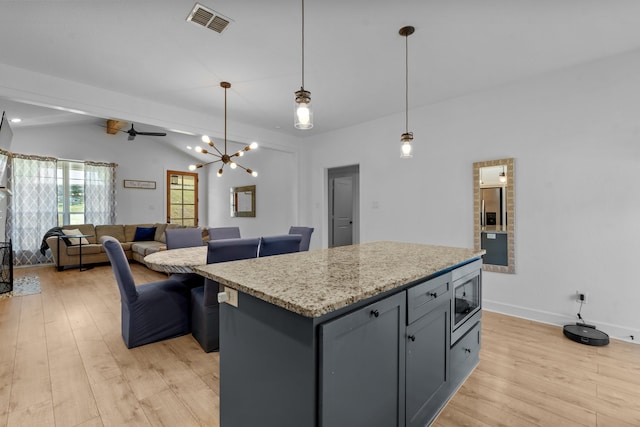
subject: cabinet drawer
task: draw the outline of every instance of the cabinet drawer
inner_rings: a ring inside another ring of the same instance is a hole
[[[481,339],[481,322],[477,322],[473,328],[468,331],[451,349],[450,355],[451,365],[451,381],[455,390],[465,379],[477,364],[479,361],[479,355]]]
[[[450,299],[451,295],[451,291],[450,274],[445,274],[413,287],[407,290],[408,323],[411,323],[428,313],[432,310],[437,307],[439,303],[445,299]]]

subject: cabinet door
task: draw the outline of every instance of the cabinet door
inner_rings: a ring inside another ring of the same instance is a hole
[[[406,299],[405,292],[401,292],[320,326],[320,380],[319,425],[326,427],[388,427],[404,425],[404,375],[399,374],[404,372],[405,356],[404,352]]]
[[[446,401],[449,390],[449,374],[448,355],[450,343],[450,297],[443,300],[427,315],[408,326],[406,337],[406,426],[424,426],[435,416]]]

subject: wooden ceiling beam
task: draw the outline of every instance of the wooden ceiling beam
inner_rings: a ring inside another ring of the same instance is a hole
[[[126,124],[126,122],[115,120],[108,119],[107,121],[107,125],[106,132],[109,134],[113,135],[118,133]]]

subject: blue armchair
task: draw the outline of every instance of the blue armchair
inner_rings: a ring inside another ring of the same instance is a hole
[[[218,283],[209,279],[205,279],[205,285],[191,290],[192,321],[192,333],[205,352],[210,352],[219,349],[219,305],[217,298],[219,287]],[[257,237],[247,239],[234,239],[212,240],[208,242],[207,264],[253,258],[257,256],[259,241]]]
[[[289,230],[289,234],[300,234],[302,237],[300,245],[300,251],[308,251],[309,249],[311,236],[314,230],[314,227],[309,227],[291,226]]]
[[[188,334],[191,330],[189,304],[189,290],[177,281],[169,279],[136,286],[128,261],[119,241],[110,236],[103,236],[100,240],[110,261],[119,289],[121,297],[121,308],[122,336],[126,347],[131,348],[162,340]]]
[[[287,234],[285,235],[281,235],[265,237],[262,237],[260,242],[259,257],[263,257],[268,256],[298,252],[300,251],[300,244],[302,236],[298,234]]]
[[[230,239],[241,238],[240,231],[239,227],[214,227],[214,228],[208,228],[209,238],[211,240]]]

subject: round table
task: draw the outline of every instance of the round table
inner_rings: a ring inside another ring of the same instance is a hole
[[[197,247],[192,247],[159,251],[149,255],[144,258],[144,262],[150,269],[161,272],[168,273],[194,273],[193,267],[202,265],[206,265],[207,253],[207,246],[199,246]]]

